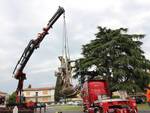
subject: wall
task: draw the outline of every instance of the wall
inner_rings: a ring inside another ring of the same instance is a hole
[[[39,90],[35,91],[24,91],[23,94],[25,98],[26,96],[26,102],[33,101],[34,102],[38,101],[36,102],[43,102],[47,103],[54,102],[54,89],[50,90],[45,90],[37,91]]]

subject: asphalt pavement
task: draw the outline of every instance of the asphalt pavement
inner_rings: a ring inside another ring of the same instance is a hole
[[[48,107],[45,113],[57,113],[59,111],[57,111],[51,107],[49,109]],[[82,113],[84,112],[78,111],[64,111],[61,113]],[[140,111],[137,113],[150,113],[150,111],[142,110],[144,111]],[[42,113],[44,113],[43,111]]]
[[[139,113],[150,113],[150,111],[142,110],[142,111],[137,112]]]

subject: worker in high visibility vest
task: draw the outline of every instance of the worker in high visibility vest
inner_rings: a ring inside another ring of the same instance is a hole
[[[146,96],[148,104],[150,105],[150,87],[147,88]]]

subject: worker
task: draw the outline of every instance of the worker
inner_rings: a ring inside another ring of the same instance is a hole
[[[147,90],[146,95],[147,101],[150,107],[150,87],[148,87]]]

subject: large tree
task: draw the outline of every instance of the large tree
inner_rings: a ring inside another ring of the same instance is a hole
[[[131,34],[127,33],[127,29],[123,28],[115,29],[115,30],[99,27],[98,28],[98,33],[95,34],[96,38],[89,43],[85,45],[83,45],[82,52],[83,58],[79,59],[77,63],[76,64],[76,71],[75,77],[78,77],[83,80],[83,75],[76,72],[89,71],[91,68],[95,72],[99,74],[97,75],[109,82],[109,86],[111,91],[121,90],[125,90],[129,92],[134,91],[142,91],[149,83],[150,79],[150,75],[149,71],[150,67],[150,61],[144,57],[144,52],[141,48],[142,43],[140,39],[144,38],[144,35],[138,34]]]
[[[15,104],[16,102],[16,92],[13,92],[9,97],[7,101],[7,104]]]

